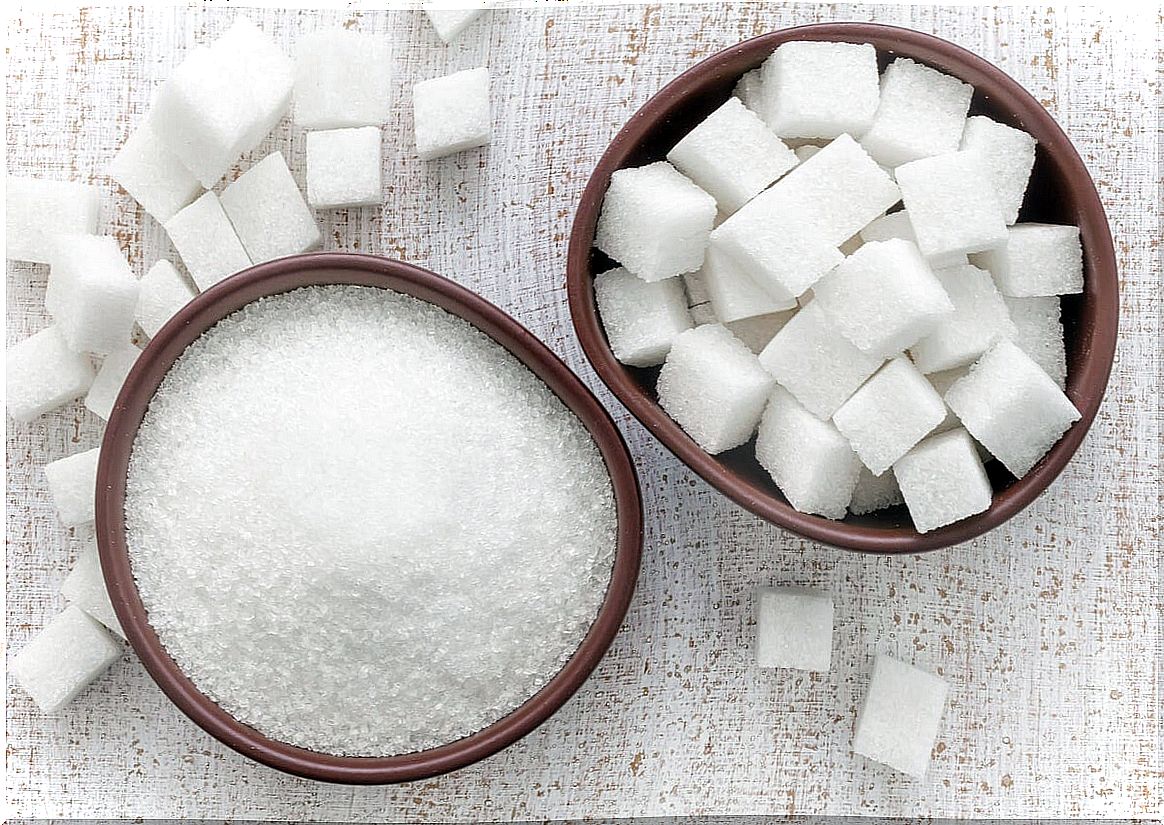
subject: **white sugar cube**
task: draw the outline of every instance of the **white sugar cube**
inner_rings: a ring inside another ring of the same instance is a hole
[[[45,304],[70,349],[102,355],[107,354],[130,339],[139,285],[117,243],[112,237],[88,235],[60,235],[55,238]]]
[[[10,673],[44,713],[52,713],[62,708],[98,677],[121,655],[122,649],[101,625],[76,606],[69,606],[46,626],[11,660]]]
[[[821,420],[806,409],[783,387],[777,386],[773,391],[763,414],[756,444],[756,457],[794,508],[798,511],[820,515],[833,519],[844,518],[861,466],[847,439],[829,422]]]
[[[694,306],[700,304],[704,304],[710,302],[710,294],[707,289],[701,269],[699,271],[687,273],[681,276],[681,277],[687,297],[688,306]]]
[[[760,365],[755,354],[720,324],[707,324],[682,333],[675,338],[659,376],[657,390],[660,405],[704,451],[715,454],[742,445],[753,435],[774,382]]]
[[[295,123],[309,129],[332,129],[361,126],[377,126],[387,120],[391,106],[391,47],[386,37],[343,29],[305,33],[297,39],[295,51],[295,77],[293,95],[293,119]]]
[[[922,373],[938,372],[969,364],[985,351],[999,337],[1013,338],[1016,331],[1005,304],[988,272],[970,265],[939,269],[935,273],[954,306],[954,312],[939,322],[932,332],[911,347],[910,354]]]
[[[917,238],[906,211],[900,210],[875,219],[860,231],[859,237],[866,242],[900,239],[916,244]],[[968,259],[965,253],[946,253],[925,258],[932,268],[936,269],[968,263]]]
[[[876,476],[866,467],[862,467],[848,507],[849,512],[855,515],[863,515],[898,505],[904,502],[899,485],[892,470],[885,471],[880,476]]]
[[[636,275],[648,281],[656,281],[697,270],[702,265],[708,240],[717,211],[715,200],[666,162],[658,162],[642,167],[616,170],[612,175],[597,225],[595,246]]]
[[[988,173],[977,155],[965,152],[953,152],[907,163],[896,170],[896,178],[901,190],[902,199],[922,253],[928,257],[953,254],[977,252],[1002,245],[1007,241],[1007,229],[1002,211]]]
[[[202,189],[199,182],[174,153],[170,151],[150,127],[148,121],[142,123],[129,137],[115,156],[108,169],[109,175],[152,216],[160,222],[166,221],[194,199]]]
[[[307,200],[316,210],[380,204],[382,196],[381,129],[374,126],[367,127],[308,132],[306,144],[306,168]]]
[[[900,56],[888,66],[881,78],[879,104],[871,126],[860,138],[863,146],[878,162],[894,168],[920,158],[956,151],[959,146],[974,90],[971,86],[934,69]]]
[[[813,286],[815,301],[845,337],[863,352],[884,357],[903,351],[933,331],[941,321],[953,314],[954,308],[944,288],[913,243],[898,239],[866,243]]]
[[[921,373],[903,356],[889,361],[850,397],[833,415],[833,424],[846,437],[865,466],[879,476],[943,421],[946,415],[946,406],[941,397]]]
[[[700,326],[708,324],[719,324],[719,320],[716,317],[710,303],[705,303],[689,307],[689,311],[692,321],[693,326]]]
[[[1063,390],[1067,375],[1064,337],[1061,316],[1060,298],[1055,296],[1024,298],[1003,297],[1016,330],[1013,341],[1038,364],[1056,383]]]
[[[5,402],[8,413],[14,420],[26,422],[85,394],[94,380],[94,371],[88,355],[70,350],[57,326],[51,326],[8,348],[6,358],[6,389]]]
[[[96,187],[84,184],[51,180],[9,176],[6,183],[6,259],[47,263],[52,250],[51,237],[57,234],[91,234],[96,232],[99,211],[100,193]]]
[[[701,272],[716,318],[725,323],[795,308],[795,299],[778,300],[773,297],[723,253],[713,247],[708,249]]]
[[[600,316],[612,349],[619,361],[630,366],[645,367],[663,363],[676,336],[690,328],[692,324],[681,282],[676,278],[657,282],[646,282],[620,267],[600,274],[595,278],[595,292]]]
[[[85,407],[103,419],[108,420],[111,414],[117,397],[125,380],[141,353],[140,349],[131,343],[126,343],[106,356],[92,384],[84,402]]]
[[[819,152],[820,152],[822,147],[810,144],[797,147],[793,150],[798,162],[804,162]]]
[[[830,668],[833,630],[833,605],[831,597],[827,593],[800,587],[765,587],[757,592],[757,614],[756,657],[758,666],[766,668],[790,668],[815,672],[828,672]]]
[[[948,691],[948,684],[939,677],[898,661],[880,653],[876,658],[867,695],[857,720],[853,746],[855,752],[918,779],[924,778],[939,731]]]
[[[820,307],[815,300],[797,313],[775,336],[759,356],[761,364],[813,414],[828,419],[884,361],[883,357],[863,353],[843,336]]]
[[[197,291],[181,273],[168,261],[163,259],[156,262],[139,282],[139,295],[135,315],[138,324],[149,337],[155,336],[162,326],[197,295]]]
[[[488,9],[479,5],[473,8],[426,8],[425,12],[433,27],[442,41],[447,44],[452,42],[456,39]]]
[[[978,155],[989,172],[1007,225],[1016,222],[1025,194],[1035,160],[1037,141],[1025,131],[1004,125],[984,116],[974,116],[967,119],[961,141],[961,149]]]
[[[253,149],[271,132],[291,106],[295,74],[295,63],[273,40],[248,18],[238,15],[227,30],[211,47],[225,63],[232,63],[239,82],[249,94],[251,107],[249,128],[246,134],[244,152]],[[347,78],[348,83],[354,82],[352,78]]]
[[[733,96],[737,97],[747,108],[759,115],[762,115],[762,69],[758,68],[746,72],[737,83],[733,91]]]
[[[780,44],[763,65],[764,115],[771,129],[783,138],[834,138],[842,134],[860,135],[869,129],[878,108],[879,80],[876,51],[872,45],[821,41],[793,41]]]
[[[259,161],[221,193],[221,205],[251,261],[257,263],[293,254],[305,252],[318,246],[321,241],[321,233],[281,153],[276,151]]]
[[[420,158],[427,161],[488,144],[491,139],[491,123],[488,70],[483,67],[458,72],[415,84],[413,88],[414,122],[417,149]]]
[[[1000,340],[972,366],[968,375],[956,382],[946,393],[945,401],[963,423],[967,430],[1017,477],[1021,478],[1045,455],[1071,425],[1080,418],[1080,413],[1064,393],[1039,365],[1010,340]]]
[[[987,269],[993,274],[1001,292],[1012,297],[1038,297],[1079,293],[1083,291],[1083,265],[1079,231],[1075,226],[1034,223],[1019,223],[1009,228],[1005,242],[999,247],[976,256],[975,263]]]
[[[251,266],[251,261],[217,196],[212,192],[207,192],[164,224],[165,229],[199,290],[206,290],[227,277]]]
[[[758,355],[797,312],[796,308],[743,319],[725,324],[728,329],[750,349]]]
[[[82,551],[72,569],[61,585],[60,592],[67,600],[123,639],[126,637],[114,610],[105,585],[96,540],[90,540]]]
[[[893,465],[893,469],[917,532],[925,533],[987,510],[991,503],[992,489],[978,452],[968,433],[961,427],[927,437]]]
[[[667,155],[667,160],[696,184],[715,198],[721,210],[727,213],[734,212],[797,164],[796,156],[780,139],[767,128],[758,116],[733,96],[681,139]]]
[[[68,528],[94,521],[95,515],[95,499],[97,466],[101,448],[94,448],[48,463],[44,468],[49,490],[60,522]]]

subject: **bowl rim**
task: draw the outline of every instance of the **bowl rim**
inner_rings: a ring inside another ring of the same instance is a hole
[[[567,263],[567,290],[571,317],[582,348],[601,380],[662,445],[714,488],[755,515],[809,539],[844,549],[883,554],[924,552],[966,542],[1002,524],[1033,502],[1060,473],[1085,437],[1103,398],[1114,359],[1118,326],[1119,286],[1114,248],[1107,217],[1092,178],[1073,144],[1049,112],[1019,83],[984,58],[947,40],[916,30],[874,23],[834,22],[791,27],[763,34],[719,51],[678,75],[635,112],[608,145],[584,188],[571,231]],[[826,40],[875,44],[878,50],[940,67],[975,87],[998,107],[1020,117],[1027,128],[1039,133],[1042,147],[1063,171],[1062,176],[1076,196],[1087,277],[1083,297],[1092,307],[1096,321],[1088,338],[1085,357],[1069,377],[1067,393],[1082,415],[1032,470],[1001,491],[995,490],[988,510],[931,532],[918,533],[912,528],[879,528],[800,513],[769,490],[762,489],[702,450],[634,379],[610,349],[595,306],[590,261],[597,218],[612,172],[622,167],[655,125],[706,78],[730,66],[749,63],[739,74],[759,65],[779,44],[794,40]]]
[[[642,536],[641,498],[636,472],[626,443],[606,409],[556,354],[510,315],[475,293],[428,270],[396,260],[364,254],[323,252],[297,255],[258,264],[227,279],[197,296],[172,318],[149,343],[130,372],[113,408],[101,447],[97,479],[96,532],[104,578],[116,614],[128,640],[159,687],[180,710],[206,732],[243,755],[281,771],[314,780],[353,784],[386,784],[424,779],[464,767],[494,754],[531,732],[560,708],[588,678],[617,635],[630,604],[640,567]],[[617,538],[610,582],[597,616],[576,651],[542,689],[508,715],[468,737],[432,749],[389,757],[339,756],[315,752],[269,738],[234,718],[201,692],[170,657],[150,625],[133,578],[125,537],[124,500],[127,469],[132,443],[150,399],[177,356],[205,330],[235,310],[263,296],[282,293],[300,286],[327,283],[351,283],[388,288],[428,301],[465,320],[500,344],[540,378],[584,425],[598,447],[611,478],[617,512]]]

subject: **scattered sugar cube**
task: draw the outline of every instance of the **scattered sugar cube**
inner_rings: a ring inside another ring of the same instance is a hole
[[[48,463],[44,468],[49,490],[60,521],[67,528],[94,521],[95,514],[96,477],[100,448],[94,448]]]
[[[896,170],[897,183],[901,188],[902,199],[922,253],[928,257],[950,254],[977,252],[1002,245],[1007,241],[1007,227],[990,176],[977,155],[965,152],[953,152],[907,163]]]
[[[619,266],[595,277],[595,293],[601,319],[612,349],[619,361],[630,366],[647,367],[663,363],[676,336],[693,326],[682,286],[678,278],[656,282],[646,282]]]
[[[910,353],[917,367],[924,373],[943,371],[968,364],[988,349],[991,344],[1000,337],[1014,338],[1016,331],[1005,304],[988,272],[970,265],[940,269],[934,272],[953,304],[954,311],[938,323],[934,330],[911,347]]]
[[[333,129],[362,126],[378,126],[387,120],[391,106],[391,48],[387,38],[344,29],[305,33],[297,40],[295,52],[295,77],[293,95],[293,119],[295,123],[309,129]]]
[[[150,127],[148,121],[142,123],[129,137],[115,156],[108,169],[109,175],[152,216],[160,222],[165,222],[195,198],[202,188],[199,182],[174,153],[168,149]]]
[[[736,84],[732,95],[739,99],[749,109],[759,115],[762,114],[762,86],[761,67],[745,73]]]
[[[238,80],[246,89],[250,96],[251,108],[250,124],[245,136],[244,151],[252,150],[272,131],[291,105],[295,76],[295,65],[289,56],[249,18],[237,16],[227,31],[211,47],[225,61],[235,61]],[[353,78],[345,78],[348,84],[355,82]]]
[[[1010,317],[1016,328],[1014,342],[1038,364],[1056,383],[1060,388],[1064,390],[1067,371],[1064,339],[1059,296],[1023,298],[1004,297]]]
[[[1007,224],[1014,224],[1018,218],[1035,160],[1037,141],[1025,131],[1004,125],[984,116],[971,116],[966,122],[961,142],[961,150],[979,155],[990,174]]]
[[[780,44],[762,66],[765,118],[773,131],[782,137],[799,138],[834,138],[842,134],[861,135],[869,129],[878,108],[879,80],[876,51],[872,45],[822,41],[793,41]]]
[[[893,469],[916,529],[922,534],[987,510],[991,503],[992,489],[978,453],[968,433],[961,427],[927,437],[895,463]]]
[[[207,192],[164,224],[166,230],[199,290],[204,291],[227,277],[251,266],[251,261],[217,196],[212,192]]]
[[[656,281],[697,270],[702,265],[708,240],[717,211],[715,200],[666,162],[658,162],[642,167],[616,170],[612,175],[597,226],[595,246],[639,277],[648,281]]]
[[[488,70],[483,67],[458,72],[418,83],[413,87],[414,123],[417,149],[420,159],[430,160],[488,144],[491,139],[491,124]]]
[[[679,141],[667,155],[667,160],[696,184],[714,197],[722,210],[728,213],[734,212],[797,164],[796,156],[780,139],[767,128],[758,116],[733,96]]]
[[[833,630],[833,601],[827,593],[798,587],[765,587],[758,590],[756,653],[758,666],[766,668],[791,668],[815,672],[828,672],[830,668]]]
[[[57,235],[54,240],[49,281],[44,302],[69,347],[76,351],[104,355],[130,339],[139,286],[125,258],[113,237],[89,235]]]
[[[796,157],[799,162],[804,162],[819,152],[820,152],[822,147],[810,144],[808,144],[797,147],[793,150]]]
[[[312,213],[305,201],[281,153],[276,151],[259,161],[221,193],[221,205],[251,261],[257,263],[293,254],[303,253],[320,245],[321,235]]]
[[[706,303],[689,307],[689,312],[692,319],[693,326],[701,326],[707,324],[718,324],[719,320],[715,315],[710,303]]]
[[[164,324],[197,295],[197,291],[169,261],[163,259],[156,262],[139,282],[139,295],[135,315],[137,323],[150,338],[154,337]]]
[[[860,231],[859,237],[866,242],[900,239],[916,244],[917,238],[905,209],[890,213],[874,220]],[[964,253],[946,253],[925,258],[933,269],[943,268],[968,263],[968,256]]]
[[[853,746],[855,752],[920,780],[924,778],[938,734],[948,691],[948,684],[939,677],[898,661],[880,653],[875,660],[868,693],[857,720]]]
[[[94,379],[94,371],[88,355],[70,350],[57,326],[50,326],[8,349],[6,359],[6,388],[5,403],[9,415],[16,421],[26,422],[85,394]]]
[[[920,158],[952,152],[958,150],[974,90],[972,86],[907,58],[899,57],[888,66],[881,78],[879,103],[871,127],[861,136],[861,142],[870,155],[880,163],[895,168]]]
[[[1043,457],[1080,415],[1070,400],[1041,367],[1010,340],[999,340],[972,367],[968,375],[955,383],[945,394],[945,401],[963,423],[967,430],[1017,477],[1021,478]]]
[[[686,294],[688,306],[693,306],[710,302],[710,294],[707,289],[702,271],[699,271],[687,273],[681,276]]]
[[[849,512],[855,515],[863,515],[905,503],[893,471],[888,470],[876,477],[867,467],[862,466],[848,508]]]
[[[756,444],[756,457],[794,508],[801,512],[820,515],[833,519],[843,519],[862,465],[847,440],[832,424],[817,417],[806,409],[783,387],[777,386],[772,393],[762,417]]]
[[[703,282],[708,292],[713,310],[719,320],[725,323],[795,308],[795,299],[778,300],[773,297],[723,253],[714,248],[708,248],[702,269]]]
[[[813,414],[821,418],[829,418],[884,361],[882,357],[863,353],[842,335],[817,302],[813,301],[797,313],[775,336],[759,356],[760,363],[786,389]]]
[[[51,238],[57,234],[92,234],[96,232],[99,211],[100,193],[96,187],[84,184],[42,179],[8,176],[6,183],[6,259],[48,264],[52,249]]]
[[[773,380],[760,365],[755,354],[720,324],[707,324],[684,332],[676,337],[658,378],[657,391],[660,405],[704,451],[715,454],[738,446],[751,439],[773,386]]]
[[[62,708],[105,671],[121,654],[121,648],[102,626],[76,606],[69,606],[54,619],[15,656],[10,667],[11,674],[44,713],[52,713]]]
[[[92,384],[84,402],[85,407],[103,419],[108,420],[111,414],[118,395],[125,380],[142,351],[131,343],[126,343],[106,356]]]
[[[381,157],[381,129],[374,126],[367,127],[308,132],[306,144],[307,172],[307,200],[315,209],[326,209],[378,205],[382,198]]]
[[[797,312],[796,308],[743,319],[725,324],[728,329],[750,349],[758,355]]]
[[[883,473],[945,419],[946,406],[941,397],[926,379],[905,357],[899,356],[890,360],[849,398],[833,415],[833,423],[850,442],[854,451],[869,470],[878,475]]]
[[[987,269],[993,274],[1001,292],[1012,297],[1035,297],[1079,293],[1083,291],[1083,260],[1078,227],[1037,223],[1020,223],[1010,227],[1004,245],[976,256],[975,263]]]
[[[446,9],[426,8],[425,12],[441,40],[447,44],[455,40],[474,22],[486,11],[487,7],[474,7],[476,8]]]
[[[90,540],[79,556],[73,568],[60,587],[60,592],[67,600],[123,639],[127,638],[114,611],[104,580],[96,540]]]
[[[816,302],[845,337],[863,352],[886,357],[905,350],[933,331],[939,323],[953,314],[954,308],[943,286],[912,242],[893,239],[866,243],[813,286]]]

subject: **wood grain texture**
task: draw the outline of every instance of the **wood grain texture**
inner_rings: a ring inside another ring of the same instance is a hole
[[[405,787],[353,788],[312,784],[256,766],[208,738],[168,704],[131,654],[61,714],[43,717],[13,684],[7,685],[7,790],[12,814],[27,817],[450,821],[728,814],[806,814],[962,817],[1146,817],[1162,811],[1161,471],[1161,19],[1155,12],[718,3],[708,5],[540,7],[493,11],[446,48],[418,12],[247,11],[289,49],[298,31],[343,25],[384,35],[395,44],[395,107],[385,135],[383,209],[319,213],[326,248],[379,252],[424,265],[473,288],[517,317],[565,359],[613,410],[641,470],[647,529],[641,583],[621,635],[593,678],[553,720],[505,753],[454,775]],[[1110,388],[1091,433],[1062,477],[1027,512],[971,544],[917,558],[866,558],[814,545],[759,521],[715,493],[654,442],[596,380],[573,335],[564,292],[565,245],[576,200],[596,160],[622,123],[675,73],[739,39],[797,23],[848,19],[896,23],[944,36],[982,54],[1016,77],[1058,117],[1090,167],[1112,222],[1122,281],[1121,336]],[[206,7],[12,13],[8,25],[8,172],[95,181],[105,190],[102,229],[119,237],[139,275],[159,256],[177,260],[161,229],[104,175],[107,162],[147,107],[151,89],[191,46],[223,31],[236,11]],[[7,636],[10,656],[64,604],[56,592],[82,541],[54,519],[41,470],[44,462],[98,444],[102,424],[77,404],[26,425],[7,422]],[[950,699],[930,773],[921,783],[894,774],[851,753],[854,720],[875,651],[887,651],[951,681]],[[837,644],[830,674],[759,671],[750,663],[752,592],[766,583],[813,585],[834,593]],[[496,134],[491,147],[426,164],[413,157],[409,89],[418,80],[482,63],[492,68]],[[45,267],[7,265],[7,344],[44,326]],[[273,148],[283,150],[302,185],[305,136],[286,122],[231,177]]]

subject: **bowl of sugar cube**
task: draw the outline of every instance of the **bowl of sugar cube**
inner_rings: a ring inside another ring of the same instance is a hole
[[[920,552],[970,540],[1014,516],[1043,492],[1077,450],[1102,400],[1115,351],[1119,295],[1113,243],[1102,204],[1081,158],[1050,114],[1014,80],[979,56],[925,33],[876,24],[830,23],[780,30],[724,50],[679,76],[648,101],[613,139],[584,190],[571,235],[567,279],[572,318],[584,349],[603,381],[660,442],[716,489],[755,514],[803,536],[840,548],[879,553]]]

